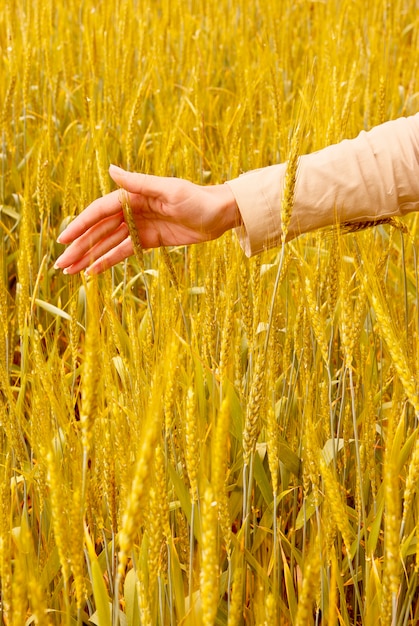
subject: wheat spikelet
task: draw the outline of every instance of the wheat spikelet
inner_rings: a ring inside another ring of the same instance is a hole
[[[344,358],[347,367],[351,367],[353,358],[353,340],[354,336],[353,325],[353,311],[352,300],[349,288],[349,282],[346,278],[342,270],[342,264],[341,264],[339,280],[339,295],[340,309],[341,313],[339,317],[340,336]]]
[[[279,428],[274,409],[270,404],[267,410],[267,432],[266,437],[267,441],[268,461],[271,477],[273,493],[278,495],[278,491],[279,455]]]
[[[395,402],[389,418],[389,425],[385,452],[383,481],[384,489],[384,561],[382,581],[381,614],[382,618],[393,615],[394,601],[397,596],[399,588],[400,553],[400,538],[399,531],[400,527],[399,510],[399,481],[397,460],[393,446],[395,439],[394,435],[395,429],[400,418],[398,403]]]
[[[385,218],[373,220],[367,220],[352,222],[342,222],[338,225],[327,229],[333,231],[338,229],[340,233],[344,235],[363,231],[367,229],[376,227],[380,225],[388,225],[393,227],[405,234],[410,235],[410,232],[406,224],[404,224],[402,220],[396,217],[388,217],[390,218]]]
[[[169,165],[178,136],[178,128],[185,106],[185,100],[186,99],[182,98],[179,104],[175,120],[173,121],[173,125],[170,126],[167,131],[167,137],[164,148],[164,151],[162,155],[161,162],[158,172],[161,175],[166,175]]]
[[[318,425],[315,423],[313,413],[313,405],[314,377],[309,387],[306,404],[303,443],[303,458],[304,462],[303,467],[304,477],[305,475],[306,492],[310,483],[314,496],[316,507],[319,503],[320,469],[319,463],[320,457],[320,448],[318,438]]]
[[[299,127],[297,127],[292,136],[290,150],[286,168],[283,193],[281,203],[281,239],[284,244],[288,233],[288,231],[294,200],[294,195],[297,176],[299,152],[301,145],[301,131]]]
[[[169,283],[169,277],[167,268],[160,253],[158,275],[159,279],[153,282],[152,291],[155,286],[156,298],[156,304],[153,299],[151,301],[155,315],[158,332],[165,344],[170,345],[173,341],[173,329],[178,327],[180,317],[183,324],[186,337],[189,337],[190,331],[190,319],[187,314],[187,310],[182,300],[182,288],[180,284],[178,285],[179,289],[174,287],[173,281],[171,281],[173,287]],[[179,350],[179,343],[175,348]],[[173,293],[174,288],[176,293]]]
[[[116,100],[116,94],[118,87],[112,76],[112,70],[115,65],[115,59],[112,51],[112,47],[109,40],[113,37],[106,27],[103,34],[103,40],[104,58],[103,63],[104,67],[103,71],[104,101],[104,118],[110,120],[111,125],[117,124],[120,117]],[[127,158],[127,160],[128,169],[129,167]]]
[[[366,464],[368,475],[370,481],[373,499],[375,502],[377,490],[377,472],[375,455],[376,437],[376,418],[374,408],[372,391],[369,389],[365,399],[365,410],[363,424],[362,437],[363,443],[366,453]]]
[[[149,582],[150,595],[152,594],[157,580],[157,576],[160,568],[161,556],[166,547],[167,541],[171,535],[171,530],[169,524],[169,509],[167,493],[166,481],[165,460],[161,445],[157,445],[156,449],[154,462],[155,474],[155,486],[151,487],[149,493],[149,506],[146,527],[149,541],[148,552]]]
[[[200,585],[202,605],[202,622],[203,626],[214,626],[218,603],[218,579],[217,536],[217,506],[212,488],[208,486],[205,492],[202,504],[202,533],[201,556]]]
[[[282,365],[285,364],[286,370],[291,360],[291,333],[285,333],[285,340],[283,340],[286,324],[283,316],[283,312],[279,310],[279,307],[274,306],[272,313],[272,319],[270,323],[270,331],[268,339],[268,354],[267,352],[268,368],[272,385],[275,385],[282,372]]]
[[[320,436],[324,435],[328,439],[333,438],[332,427],[330,420],[330,406],[329,391],[328,384],[324,381],[318,382],[319,398],[319,405],[317,409],[317,417],[316,422],[318,429],[318,433]]]
[[[55,388],[52,373],[47,366],[46,359],[41,346],[41,337],[38,331],[34,331],[31,336],[32,354],[32,358],[35,372],[37,373],[39,380],[47,396],[52,403],[55,395]]]
[[[9,445],[9,449],[15,454],[20,466],[24,466],[27,460],[28,454],[25,448],[24,439],[18,411],[10,387],[3,378],[3,382],[2,386],[8,402],[6,404],[1,396],[0,399],[0,424],[6,435]],[[0,374],[1,376],[5,375],[0,367]]]
[[[176,547],[182,567],[185,569],[185,575],[188,580],[192,580],[196,571],[191,572],[189,571],[190,563],[190,531],[188,527],[188,523],[184,514],[180,508],[175,514],[176,530],[177,547]],[[162,551],[159,565],[160,571],[165,571],[167,574],[167,549],[165,545]]]
[[[331,84],[332,104],[332,108],[330,116],[328,122],[326,136],[326,143],[329,145],[337,142],[337,132],[336,127],[338,115],[338,104],[337,73],[336,66],[332,64],[330,49],[328,47],[326,54],[327,60],[330,64],[329,68]]]
[[[210,270],[205,277],[205,295],[204,306],[205,310],[203,322],[203,341],[204,353],[209,363],[211,364],[215,358],[216,346],[216,322],[215,301],[212,286],[213,282]]]
[[[325,561],[330,562],[333,560],[335,552],[335,541],[337,533],[337,527],[331,513],[331,505],[328,499],[324,499],[322,505],[322,520],[323,542],[323,548],[325,555]]]
[[[11,463],[10,452],[4,456],[4,465],[1,470],[0,477],[0,496],[2,505],[0,508],[0,577],[2,584],[2,607],[4,618],[6,622],[10,621],[12,604],[12,562],[13,562],[11,541],[12,537],[10,532],[11,498]]]
[[[78,366],[79,356],[79,340],[80,332],[79,327],[77,321],[77,310],[78,306],[77,299],[74,295],[70,302],[69,315],[70,313],[70,349],[72,361],[72,367],[74,372]]]
[[[8,294],[4,279],[4,272],[3,261],[0,261],[0,360],[4,373],[7,373],[9,368],[9,324],[8,317],[9,319]]]
[[[86,596],[86,589],[84,573],[84,555],[83,551],[84,539],[83,525],[84,503],[82,499],[81,480],[81,472],[80,474],[78,484],[74,485],[71,501],[70,511],[68,512],[69,518],[69,530],[70,534],[69,549],[69,557],[72,575],[73,577],[76,595],[76,603],[79,610],[83,607]]]
[[[343,105],[341,108],[341,126],[339,136],[339,140],[344,139],[347,135],[347,130],[348,120],[352,103],[354,97],[354,93],[357,76],[359,71],[357,62],[353,62],[347,86],[346,87]]]
[[[126,567],[128,556],[139,528],[146,497],[149,474],[149,467],[154,453],[155,445],[161,422],[158,378],[159,374],[156,370],[156,377],[153,381],[152,393],[147,410],[147,416],[142,429],[141,441],[130,492],[129,492],[121,525],[119,536],[120,549],[119,554],[118,576],[122,576]]]
[[[155,356],[155,336],[156,332],[153,311],[155,310],[158,297],[158,281],[151,281],[151,289],[149,289],[147,281],[144,274],[144,281],[147,303],[147,314],[146,339],[143,351],[144,358],[147,372],[147,366],[151,372],[153,364],[153,359]]]
[[[67,538],[69,535],[69,526],[67,500],[67,489],[60,478],[60,471],[56,457],[53,451],[49,450],[46,455],[47,477],[47,483],[50,491],[51,515],[55,541],[62,570],[64,584],[66,585],[71,572]]]
[[[28,451],[26,447],[24,432],[25,428],[24,415],[21,407],[16,401],[11,382],[10,377],[8,372],[4,370],[3,365],[0,360],[0,388],[5,396],[0,398],[0,415],[1,425],[9,440],[11,445],[11,449],[22,467],[24,466],[28,459]]]
[[[278,622],[277,617],[277,609],[275,597],[273,593],[268,593],[266,597],[265,604],[265,617],[264,626],[276,626]]]
[[[352,333],[351,337],[353,357],[355,362],[361,360],[361,353],[362,347],[361,336],[363,331],[365,318],[367,309],[367,298],[363,289],[360,286],[356,298],[352,328]]]
[[[270,65],[270,69],[271,87],[270,92],[272,99],[273,103],[273,107],[275,119],[276,133],[278,137],[280,136],[282,116],[281,103],[281,98],[279,93],[277,72],[275,72],[273,65]]]
[[[230,406],[229,397],[223,399],[221,407],[217,417],[212,445],[211,464],[211,483],[215,494],[219,494],[224,491],[226,474],[228,465],[227,460],[228,456],[230,416]]]
[[[264,408],[264,402],[265,398],[263,392],[265,376],[265,363],[264,352],[260,351],[257,356],[256,361],[255,368],[253,373],[247,408],[243,433],[243,455],[244,463],[248,464],[250,456],[253,452],[255,448],[261,425],[261,415]]]
[[[103,477],[104,470],[102,456],[101,454],[97,454],[96,449],[89,460],[89,476],[85,477],[86,491],[85,497],[86,503],[82,504],[86,512],[86,517],[87,525],[93,535],[95,529],[100,532],[104,530],[104,511],[103,506],[104,500]],[[94,425],[93,436],[96,448],[101,449],[101,435],[100,420],[97,419]],[[83,483],[83,476],[81,472],[79,480],[75,479],[78,482]],[[80,460],[80,469],[84,463]]]
[[[243,358],[243,349],[242,342],[238,337],[234,343],[234,356],[233,354],[234,362],[234,385],[238,392],[239,393],[244,393],[246,385],[246,379],[244,373],[246,363]]]
[[[17,265],[18,271],[17,297],[18,307],[18,325],[19,333],[22,337],[30,316],[30,288],[32,268],[32,240],[31,227],[32,205],[30,198],[22,197],[22,209],[20,225],[20,240],[19,253]]]
[[[241,567],[237,567],[234,572],[234,576],[231,595],[231,598],[228,615],[228,621],[227,626],[238,626],[242,623],[243,617],[243,570]]]
[[[337,625],[338,609],[337,579],[339,575],[337,561],[334,547],[332,548],[331,559],[331,571],[329,589],[330,589],[329,593],[328,620],[328,626],[333,626]]]
[[[254,336],[259,319],[261,300],[261,259],[259,255],[250,259],[250,264],[251,268],[250,273],[250,282],[252,291],[253,301],[253,323],[254,327],[253,331],[252,336]]]
[[[64,182],[64,187],[61,210],[62,212],[63,218],[73,215],[76,202],[73,195],[76,182],[74,163],[74,158],[70,155],[69,156],[66,164],[66,168]]]
[[[35,452],[35,457],[37,462],[35,470],[37,489],[39,494],[40,506],[40,514],[42,514],[46,503],[48,499],[47,486],[47,468],[45,458],[48,451],[48,446],[51,435],[51,421],[50,417],[51,409],[49,399],[45,393],[38,379],[42,374],[38,372],[33,381],[33,390],[32,407],[30,425],[30,442],[32,450]]]
[[[412,404],[416,413],[419,413],[419,397],[417,389],[417,383],[411,371],[407,361],[406,352],[401,344],[399,337],[394,328],[390,315],[381,298],[375,294],[372,294],[372,303],[377,316],[382,334],[392,358],[393,364],[399,378],[402,383],[407,396]]]
[[[48,605],[47,602],[49,598],[44,597],[44,591],[39,583],[40,572],[34,571],[29,573],[29,579],[27,583],[27,591],[29,602],[30,610],[35,618],[34,623],[37,624],[42,624],[46,626],[53,626],[49,612],[47,609]],[[31,545],[31,556],[34,556],[33,547]],[[16,602],[18,603],[20,599],[16,598]],[[26,563],[22,566],[25,567]],[[30,536],[28,530],[28,535]]]
[[[387,82],[385,77],[381,74],[379,82],[378,97],[378,102],[377,113],[376,124],[381,124],[385,122],[386,118],[385,104],[386,98],[386,84]]]
[[[325,490],[325,496],[329,503],[331,514],[335,523],[341,534],[349,559],[350,557],[351,541],[352,531],[349,522],[345,506],[341,497],[339,484],[336,479],[332,470],[328,467],[323,458],[320,458],[320,468]]]
[[[110,342],[115,348],[119,357],[122,361],[125,373],[130,371],[130,364],[122,344],[119,331],[119,321],[117,317],[112,296],[112,287],[109,274],[105,274],[104,279],[105,286],[102,291],[104,299],[104,310],[113,343]],[[137,332],[134,332],[132,336],[132,359],[135,365],[138,365],[136,351],[137,342],[136,340]],[[127,320],[129,331],[131,337],[131,323],[134,324],[134,320],[131,314],[132,310],[127,306]]]
[[[169,253],[165,246],[161,245],[159,250],[171,280],[178,294],[179,294],[180,290],[180,285],[179,281],[173,262]]]
[[[115,475],[118,476],[118,499],[116,502],[116,527],[120,528],[124,511],[123,506],[128,499],[129,493],[131,486],[131,462],[130,455],[127,455],[127,441],[130,441],[130,433],[126,413],[115,401],[111,405],[110,419],[113,425],[112,435],[112,451],[115,461]]]
[[[225,307],[225,295],[220,287],[222,285],[226,284],[226,271],[224,251],[220,241],[216,240],[213,244],[215,248],[212,278],[212,286],[211,284],[214,302],[214,311],[215,319],[218,320],[223,318]]]
[[[376,274],[372,269],[369,260],[366,255],[365,251],[361,250],[363,258],[363,268],[364,272],[362,276],[364,288],[370,299],[372,305],[375,312],[381,333],[389,351],[395,370],[403,386],[404,390],[416,413],[419,413],[419,395],[417,387],[417,382],[414,377],[407,356],[408,352],[400,335],[396,330],[393,319],[391,315],[385,295]],[[368,283],[364,274],[368,277]]]
[[[161,445],[156,446],[155,459],[155,477],[157,490],[160,496],[160,517],[163,534],[167,539],[170,535],[169,514],[169,502],[167,488],[167,482],[166,459]]]
[[[348,401],[343,408],[343,424],[342,428],[343,430],[344,450],[345,452],[343,460],[343,465],[345,469],[346,469],[351,459],[350,444],[350,440],[354,433],[354,428],[352,416],[352,410],[351,406]]]
[[[231,291],[228,285],[227,290],[227,303],[224,317],[224,321],[221,332],[221,342],[219,364],[219,376],[221,383],[225,382],[228,373],[228,369],[231,359],[231,346],[233,335],[235,311],[234,310],[234,300]]]
[[[330,250],[326,272],[325,286],[326,292],[326,298],[328,306],[329,317],[332,318],[334,313],[338,297],[340,283],[339,282],[340,275],[339,268],[339,249],[337,236],[335,231]]]
[[[143,102],[147,97],[148,85],[148,77],[144,76],[138,86],[136,94],[132,105],[130,114],[128,119],[125,149],[127,164],[127,169],[130,170],[132,165],[134,162],[134,152],[133,148],[134,144],[134,139],[136,132],[135,126],[137,125],[140,108]]]
[[[48,172],[48,166],[49,164],[46,149],[44,144],[42,144],[38,154],[36,185],[36,193],[39,212],[41,223],[43,222],[44,218],[48,213],[51,202],[51,195]]]
[[[239,266],[239,278],[240,300],[240,307],[241,317],[244,328],[249,346],[252,346],[253,340],[253,315],[252,306],[249,294],[250,282],[248,262],[244,256],[244,254]]]
[[[19,540],[16,549],[17,554],[14,559],[14,569],[11,584],[12,609],[11,612],[11,625],[16,626],[19,624],[24,624],[28,609],[28,577],[23,556],[26,547],[22,545],[24,541],[23,535],[27,533],[27,529],[20,527]]]
[[[29,86],[31,73],[32,59],[32,51],[30,46],[26,40],[24,43],[24,56],[23,60],[24,64],[24,68],[22,84],[22,97],[24,114],[26,115],[29,107]]]
[[[132,385],[138,385],[139,381],[138,373],[142,371],[144,359],[144,347],[142,344],[141,338],[138,332],[138,311],[133,303],[127,303],[125,309],[125,314],[127,333],[129,340],[129,352],[127,355],[127,350],[122,346],[122,342],[119,338],[119,343],[121,350],[118,355],[122,360],[124,368],[127,374],[129,373]],[[112,316],[113,333],[115,333],[118,320]],[[148,333],[151,331],[147,331],[147,341],[149,341]],[[139,387],[137,392],[141,393]]]
[[[405,528],[408,516],[411,510],[413,499],[416,493],[416,487],[419,476],[419,440],[417,437],[409,464],[403,496],[402,530]]]
[[[13,116],[12,113],[13,103],[15,94],[17,79],[16,75],[13,74],[10,79],[10,82],[4,99],[2,112],[1,119],[1,126],[2,130],[5,135],[7,144],[8,144],[11,150],[13,150],[13,139],[11,130],[12,126],[11,121]]]
[[[317,595],[319,574],[320,570],[320,551],[319,538],[318,534],[305,561],[304,568],[303,581],[300,596],[299,594],[297,613],[295,621],[296,626],[305,626],[312,621],[312,607]]]
[[[191,386],[187,392],[186,402],[185,433],[186,445],[185,449],[186,465],[190,486],[191,497],[194,502],[198,497],[198,476],[199,460],[200,456],[199,451],[199,437],[197,425],[197,419],[195,395]]]
[[[84,357],[82,380],[82,407],[80,417],[80,422],[82,437],[82,444],[86,455],[90,451],[95,420],[98,412],[98,386],[100,378],[100,339],[99,326],[97,318],[97,285],[95,281],[89,281],[87,286],[88,316],[86,334],[85,338]]]
[[[358,449],[359,461],[359,471],[356,472],[355,489],[355,510],[358,516],[358,519],[361,519],[363,510],[363,504],[362,491],[364,488],[364,482],[366,474],[366,453],[364,445],[361,442]],[[349,457],[349,451],[348,454]]]
[[[188,278],[190,286],[193,287],[197,284],[197,274],[199,262],[199,257],[197,253],[198,246],[190,246],[187,252],[188,264]]]
[[[307,325],[306,322],[306,308],[302,298],[298,298],[298,306],[296,314],[293,332],[294,351],[299,357],[303,350],[303,346],[304,330]],[[284,371],[285,369],[285,363],[284,365]]]
[[[223,401],[218,415],[211,450],[211,483],[214,493],[217,494],[218,517],[223,538],[226,545],[227,554],[230,555],[231,547],[231,523],[229,510],[228,497],[226,491],[226,476],[228,476],[228,461],[229,439],[230,413],[230,403],[227,396]]]
[[[143,250],[133,216],[127,192],[121,188],[119,192],[119,198],[123,211],[125,222],[128,228],[135,256],[142,272],[145,270]]]
[[[177,354],[177,345],[173,338],[168,349],[168,364],[166,376],[166,383],[165,385],[163,402],[165,421],[165,428],[166,436],[169,436],[174,426],[175,416],[175,404],[177,392],[176,377],[178,370],[178,362],[175,360],[179,358]]]
[[[103,470],[103,480],[102,482],[104,495],[107,505],[107,510],[109,515],[110,525],[113,532],[117,532],[117,495],[116,472],[113,444],[110,430],[111,426],[106,423],[110,421],[110,417],[106,422],[100,439],[103,452],[102,456]]]
[[[230,559],[232,554],[232,541],[233,537],[232,528],[232,523],[230,511],[229,500],[227,489],[227,485],[225,485],[222,492],[217,496],[218,518],[220,529],[222,539],[224,543],[227,558]]]
[[[148,538],[148,550],[147,557],[149,573],[148,588],[151,596],[153,594],[157,580],[159,565],[160,555],[163,542],[163,532],[162,532],[160,508],[159,504],[160,500],[160,495],[155,487],[150,487],[149,492],[148,513],[146,523],[146,530]]]
[[[312,326],[323,360],[327,363],[328,361],[328,343],[326,333],[325,331],[326,325],[322,312],[316,300],[312,284],[307,275],[304,280],[304,285],[308,308],[309,313]]]
[[[150,596],[149,589],[146,583],[144,574],[141,569],[138,573],[137,589],[139,602],[140,620],[141,626],[152,626],[152,621],[150,607]]]

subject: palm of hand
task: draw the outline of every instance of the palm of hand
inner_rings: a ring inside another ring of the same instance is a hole
[[[225,198],[225,186],[202,187],[186,180],[127,173],[120,177],[113,172],[113,178],[126,189],[129,204],[141,244],[144,248],[157,247],[163,245],[184,245],[206,241],[219,236],[228,227],[220,215],[220,191]],[[59,243],[70,244],[66,251],[57,260],[55,266],[61,268],[67,273],[73,274],[89,267],[89,273],[98,273],[133,254],[133,248],[122,210],[120,191],[115,191],[93,202],[60,234]]]

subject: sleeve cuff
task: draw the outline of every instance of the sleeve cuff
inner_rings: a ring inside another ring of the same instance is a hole
[[[235,179],[227,181],[237,202],[243,223],[236,231],[241,245],[246,255],[251,256],[276,245],[280,239],[281,233],[280,211],[282,192],[286,167],[285,163],[248,172]]]

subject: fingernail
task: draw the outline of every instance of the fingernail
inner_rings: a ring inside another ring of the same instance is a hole
[[[111,164],[109,169],[120,176],[124,176],[128,173],[126,171],[118,166]]]
[[[56,242],[58,243],[62,243],[61,240],[61,234],[57,237]]]
[[[64,268],[63,270],[63,274],[66,275],[68,274],[68,268]]]

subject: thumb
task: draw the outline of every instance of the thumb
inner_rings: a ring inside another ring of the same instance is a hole
[[[156,197],[161,194],[161,181],[160,177],[138,173],[129,172],[113,164],[109,168],[109,174],[116,184],[121,187],[130,192],[140,194]]]

